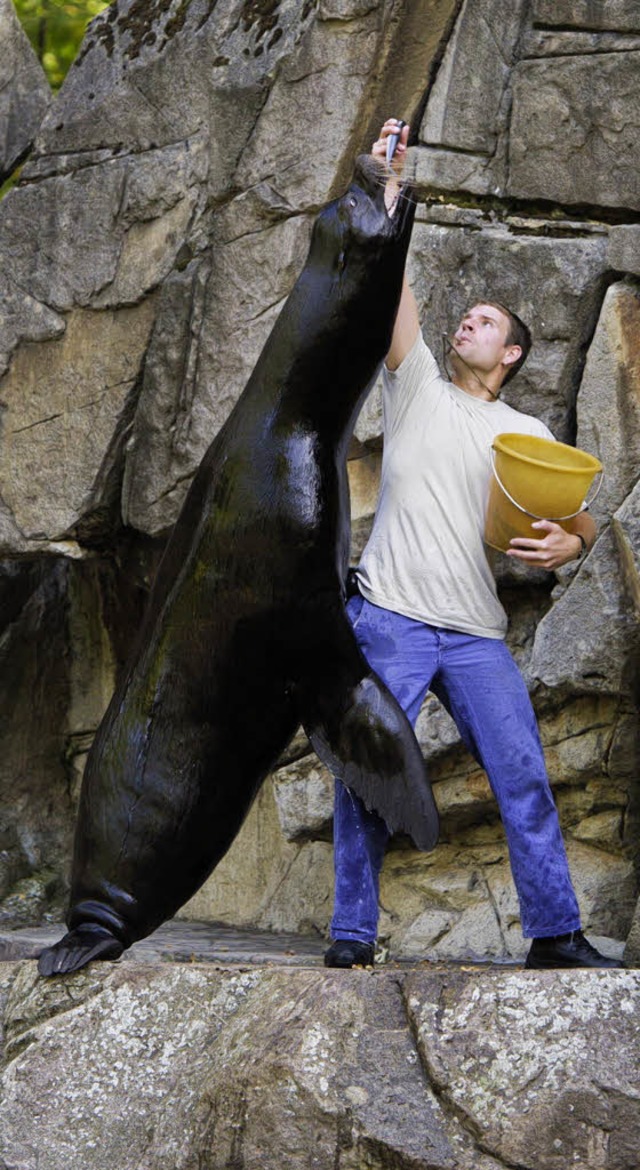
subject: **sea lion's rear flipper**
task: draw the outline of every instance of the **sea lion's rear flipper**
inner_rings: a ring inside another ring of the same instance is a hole
[[[324,685],[316,678],[314,691],[310,682],[300,689],[301,717],[304,728],[318,756],[335,775],[362,800],[366,807],[379,813],[391,832],[406,832],[420,850],[430,851],[437,845],[439,826],[438,814],[421,751],[410,723],[390,691],[373,672],[367,669],[354,683],[352,672],[334,672],[330,684]],[[354,642],[354,651],[366,666]]]
[[[124,945],[105,928],[95,924],[83,924],[68,933],[57,943],[41,952],[38,963],[39,974],[43,976],[50,976],[69,973],[80,969],[93,960],[112,961],[118,959],[124,951]]]

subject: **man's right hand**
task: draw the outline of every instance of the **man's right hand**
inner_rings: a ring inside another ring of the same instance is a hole
[[[387,146],[387,140],[390,135],[397,133],[398,125],[398,118],[388,118],[382,127],[378,138],[373,144],[371,151],[372,155],[386,162]],[[409,130],[409,125],[404,125],[391,163],[391,168],[397,175],[401,174],[405,160]]]

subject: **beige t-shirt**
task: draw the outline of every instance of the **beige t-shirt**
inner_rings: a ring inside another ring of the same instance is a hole
[[[554,438],[546,426],[534,417],[521,413],[500,400],[488,402],[474,397],[443,378],[421,335],[396,371],[385,370],[383,392],[384,444],[380,490],[373,529],[357,571],[361,592],[370,602],[435,626],[497,639],[504,638],[508,619],[498,598],[483,539],[484,524],[491,474],[490,444],[497,433],[516,432]]]

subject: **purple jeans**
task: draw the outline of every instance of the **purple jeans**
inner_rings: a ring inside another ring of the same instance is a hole
[[[454,719],[465,744],[484,767],[500,810],[507,839],[512,873],[519,898],[522,930],[525,937],[544,937],[567,933],[580,928],[579,910],[570,877],[556,809],[550,789],[533,708],[524,681],[503,641],[437,628],[374,605],[357,595],[350,600],[346,609],[361,650],[372,668],[390,689],[414,725],[428,689],[441,698]],[[334,824],[335,903],[331,929],[332,938],[374,942],[377,934],[379,876],[389,833],[382,818],[366,811],[361,801],[340,782],[336,782]]]

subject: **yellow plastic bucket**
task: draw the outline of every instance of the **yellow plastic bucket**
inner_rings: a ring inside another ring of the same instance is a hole
[[[506,433],[495,436],[492,446],[493,471],[485,523],[485,543],[503,552],[510,548],[510,540],[518,535],[540,540],[542,534],[531,526],[536,519],[554,520],[566,529],[569,521],[586,507],[588,493],[595,476],[602,471],[602,465],[597,458],[577,448],[545,438],[517,433]]]

